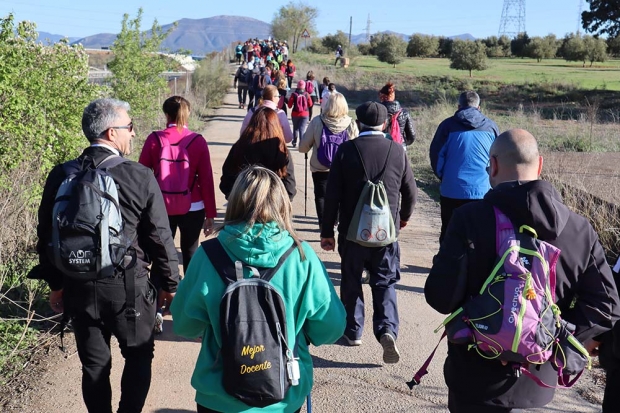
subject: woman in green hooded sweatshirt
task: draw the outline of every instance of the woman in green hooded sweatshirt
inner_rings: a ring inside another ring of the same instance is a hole
[[[296,247],[269,282],[282,296],[286,313],[286,328],[289,348],[295,348],[295,354],[299,359],[300,378],[298,384],[290,387],[282,401],[262,408],[253,408],[227,393],[223,386],[223,364],[220,355],[222,344],[220,329],[220,302],[226,287],[202,247],[196,252],[171,306],[175,334],[190,338],[202,337],[202,345],[191,382],[196,391],[197,412],[256,412],[291,413],[299,411],[312,387],[313,381],[312,361],[308,348],[309,342],[315,345],[334,343],[342,336],[345,326],[345,311],[323,264],[309,245],[298,238],[292,226],[292,207],[281,179],[268,169],[252,165],[239,174],[229,197],[224,225],[217,234],[217,238],[232,261],[240,261],[249,266],[260,268],[274,268],[281,257],[294,243]]]

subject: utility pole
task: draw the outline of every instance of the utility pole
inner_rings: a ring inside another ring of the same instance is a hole
[[[518,34],[526,32],[526,12],[525,14],[526,6],[526,0],[504,0],[498,36],[506,35],[512,38],[516,37]]]
[[[579,35],[580,35],[581,26],[582,26],[581,18],[583,10],[584,4],[583,5],[583,0],[579,0],[578,16],[577,21],[577,27],[576,34]]]
[[[352,28],[352,21],[353,19],[351,15],[350,20],[350,26],[348,42],[348,47],[350,50],[351,44]]]

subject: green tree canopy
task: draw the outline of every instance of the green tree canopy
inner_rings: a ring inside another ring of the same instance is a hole
[[[471,41],[455,40],[452,47],[452,52],[450,56],[450,68],[460,70],[468,70],[471,78],[472,76],[472,70],[486,70],[488,66],[487,61],[486,46],[480,41]]]
[[[310,6],[301,2],[296,3],[290,2],[286,5],[281,7],[275,15],[271,24],[272,26],[271,31],[274,38],[278,40],[287,40],[291,48],[291,52],[294,53],[298,50],[301,37],[304,31],[307,30],[311,36],[317,35],[316,20],[319,14],[318,9]]]
[[[55,165],[77,156],[87,142],[82,132],[81,121],[83,108],[101,92],[97,87],[88,83],[88,57],[81,46],[70,46],[65,40],[49,46],[37,42],[36,26],[28,21],[15,24],[13,14],[0,19],[0,172],[0,187],[5,185],[4,179],[9,179],[11,171],[26,162],[30,166],[34,160],[40,177],[33,176],[35,184]]]
[[[559,53],[567,61],[572,61],[581,62],[585,63],[587,59],[587,55],[586,51],[583,37],[578,34],[570,33],[563,38]]]
[[[558,42],[556,36],[551,33],[543,38],[539,37],[535,37],[530,39],[530,43],[526,47],[524,52],[526,56],[537,59],[538,63],[539,62],[544,59],[550,59],[555,57],[557,53],[558,49]]]
[[[510,46],[512,55],[516,57],[522,57],[520,58],[526,57],[526,48],[530,41],[530,37],[524,32],[518,34],[511,42]]]
[[[158,53],[163,41],[176,26],[164,33],[155,19],[149,32],[141,32],[141,24],[143,11],[140,7],[136,18],[130,20],[129,14],[124,14],[121,31],[114,43],[112,49],[115,58],[107,65],[113,74],[112,85],[114,97],[129,102],[131,106],[132,116],[139,123],[141,127],[150,128],[155,126],[160,112],[160,98],[167,85],[167,80],[160,75],[167,69],[168,64],[165,57]]]
[[[343,32],[339,30],[333,35],[329,34],[322,38],[322,43],[323,47],[332,52],[333,52],[337,49],[340,44],[345,50],[346,55],[346,49],[348,45],[348,35]]]
[[[620,0],[586,0],[589,5],[589,11],[583,11],[581,18],[582,24],[585,30],[599,34],[608,34],[611,38],[620,35]]]
[[[401,37],[391,34],[382,33],[375,47],[375,54],[379,61],[391,64],[395,67],[396,65],[404,60],[406,54],[407,44]]]
[[[591,68],[594,62],[605,62],[608,58],[607,47],[607,43],[603,39],[590,36],[584,36],[584,46],[586,53],[586,60],[590,62],[590,66]]]
[[[407,56],[412,57],[434,57],[438,55],[439,51],[439,38],[434,36],[429,36],[417,33],[411,36],[407,46]]]

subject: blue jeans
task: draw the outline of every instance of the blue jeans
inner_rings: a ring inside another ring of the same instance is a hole
[[[307,128],[309,120],[307,116],[303,117],[298,117],[294,116],[296,117],[292,117],[293,129],[293,136],[292,145],[296,145],[298,141],[300,141]]]
[[[378,341],[384,333],[390,333],[396,338],[398,334],[399,322],[395,285],[400,279],[400,250],[398,241],[382,248],[362,246],[352,241],[347,241],[345,235],[340,235],[339,240],[339,251],[341,258],[341,272],[342,276],[340,292],[342,302],[346,311],[346,325],[345,334],[351,339],[357,339],[361,338],[364,326],[364,297],[362,287],[362,272],[365,267],[370,277],[369,282],[372,291],[373,313],[373,332]]]

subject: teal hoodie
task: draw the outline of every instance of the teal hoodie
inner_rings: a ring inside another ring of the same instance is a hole
[[[302,245],[306,258],[303,262],[297,249],[292,253],[272,279],[271,283],[282,296],[286,310],[288,338],[290,347],[298,346],[301,379],[298,386],[291,386],[283,401],[264,408],[252,408],[226,393],[222,384],[222,362],[218,356],[221,348],[220,317],[220,301],[226,287],[201,247],[193,256],[186,275],[180,283],[171,307],[174,323],[174,332],[178,335],[190,338],[202,337],[202,345],[191,382],[196,391],[196,403],[216,411],[229,413],[244,412],[293,412],[301,407],[313,384],[313,366],[306,340],[296,338],[305,336],[315,345],[332,343],[342,336],[345,326],[345,310],[335,291],[324,266],[310,246],[305,241]],[[275,223],[257,224],[247,232],[243,224],[225,226],[217,237],[232,260],[239,260],[250,266],[268,268],[275,267],[280,257],[293,243],[293,239],[287,231],[279,229]]]

